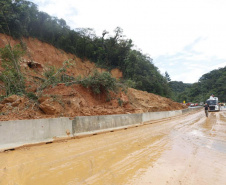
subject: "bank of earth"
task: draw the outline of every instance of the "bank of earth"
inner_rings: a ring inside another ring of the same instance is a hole
[[[77,84],[66,86],[63,82],[55,86],[50,86],[45,89],[36,101],[26,98],[28,97],[14,95],[7,97],[0,102],[0,121],[27,119],[53,118],[62,117],[88,116],[95,115],[125,114],[136,113],[177,110],[184,109],[186,107],[170,99],[146,92],[130,88],[125,91],[120,89],[115,93],[110,93],[110,100],[106,93],[99,94],[95,94],[89,89]],[[30,92],[36,93],[38,81],[38,79],[44,77],[43,73],[48,66],[54,66],[58,68],[62,67],[64,61],[71,59],[75,61],[75,65],[71,66],[67,71],[66,74],[75,78],[79,76],[86,77],[96,70],[100,72],[106,71],[106,69],[99,68],[93,63],[87,60],[82,60],[74,55],[65,52],[54,47],[53,46],[33,38],[23,38],[23,41],[26,45],[27,50],[26,54],[22,57],[20,65],[23,72],[26,78],[26,83]],[[9,41],[12,46],[20,42],[0,33],[0,48],[4,47]],[[123,78],[122,72],[118,69],[114,69],[110,71],[111,75],[117,79]],[[0,89],[0,95],[4,95],[4,91]],[[1,67],[0,70],[4,70]]]

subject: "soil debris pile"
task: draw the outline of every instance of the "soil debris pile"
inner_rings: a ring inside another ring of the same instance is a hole
[[[185,108],[182,104],[176,103],[169,99],[153,94],[129,88],[127,93],[121,91],[117,93],[111,93],[111,100],[107,100],[107,95],[103,94],[95,95],[91,90],[80,85],[75,84],[70,86],[66,86],[65,84],[59,84],[54,87],[50,87],[44,90],[42,96],[37,99],[39,100],[30,100],[26,97],[22,97],[13,95],[4,99],[0,104],[0,121],[23,119],[36,119],[45,118],[68,117],[82,116],[103,115],[118,114],[139,113],[151,111],[160,111],[177,110]]]
[[[187,107],[177,102],[173,102],[171,99],[162,97],[161,96],[150,93],[143,91],[138,90],[130,88],[128,92],[129,92],[128,95],[129,96],[131,105],[135,108],[140,109],[140,112],[149,112],[162,111],[179,110]]]
[[[186,108],[182,105],[174,102],[169,99],[153,94],[129,88],[127,91],[120,89],[116,92],[111,92],[110,95],[106,93],[94,94],[90,88],[86,88],[78,84],[74,84],[69,86],[64,83],[59,83],[56,85],[49,85],[37,96],[37,89],[40,88],[40,82],[45,80],[44,71],[50,66],[57,68],[62,67],[64,61],[71,59],[75,61],[76,64],[67,69],[65,75],[70,78],[85,77],[91,74],[95,70],[102,72],[106,72],[106,69],[97,68],[95,64],[89,61],[79,59],[74,55],[65,53],[61,50],[57,49],[50,45],[33,38],[24,38],[23,41],[26,45],[27,51],[26,55],[22,59],[20,65],[26,78],[26,85],[28,94],[25,96],[21,96],[13,95],[3,99],[0,103],[0,121],[23,119],[36,119],[45,118],[68,117],[82,116],[101,115],[118,114],[139,113],[151,111],[161,111],[176,110]],[[10,37],[0,34],[0,47],[4,47],[10,39],[11,46],[20,42],[15,40]],[[113,77],[118,79],[123,77],[122,71],[115,69],[110,71]],[[0,95],[4,95],[4,92],[1,88]]]

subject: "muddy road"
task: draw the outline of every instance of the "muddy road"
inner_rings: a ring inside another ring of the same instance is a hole
[[[226,109],[220,112],[212,112],[207,119],[202,111],[167,120],[164,120],[151,124],[129,129],[78,139],[74,139],[61,142],[38,146],[28,147],[23,148],[12,151],[0,153],[0,184],[19,185],[76,185],[85,184],[108,185],[112,184],[117,185],[138,185],[153,184],[159,185],[163,184],[184,185],[225,185],[226,183]]]

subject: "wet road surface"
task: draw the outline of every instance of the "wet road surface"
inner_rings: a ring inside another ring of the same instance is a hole
[[[22,148],[7,152],[0,153],[0,185],[62,185],[77,185],[84,184],[109,185],[113,184],[142,185],[150,184],[159,185],[163,184],[211,185],[226,185],[226,110],[219,112],[211,112],[207,119],[202,111],[191,114],[134,128],[78,139],[74,139],[52,144]]]

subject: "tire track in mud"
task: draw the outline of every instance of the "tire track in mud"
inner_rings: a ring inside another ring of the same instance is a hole
[[[173,128],[173,132],[171,132],[169,136],[172,140],[172,147],[170,150],[166,150],[158,160],[154,164],[154,168],[149,168],[143,173],[135,175],[127,184],[145,185],[148,184],[170,184],[174,185],[185,184],[213,185],[226,184],[226,180],[225,176],[226,170],[226,150],[226,134],[225,129],[226,123],[224,111],[216,112],[211,112],[207,119],[201,110],[199,113],[191,115],[194,118],[188,117],[192,120],[185,119],[185,123],[183,126],[179,124]]]

